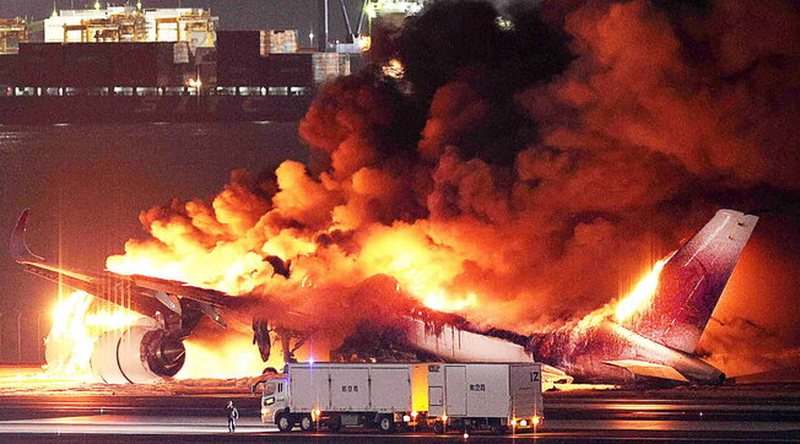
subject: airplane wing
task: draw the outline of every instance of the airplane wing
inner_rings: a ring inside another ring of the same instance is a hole
[[[222,309],[237,310],[231,315],[240,321],[253,324],[254,340],[264,361],[268,359],[272,344],[271,333],[283,344],[284,360],[292,359],[294,352],[314,330],[308,330],[308,322],[305,316],[290,309],[278,300],[259,295],[245,295],[233,296],[216,290],[190,285],[183,282],[142,275],[125,275],[108,271],[97,273],[80,272],[46,262],[42,257],[31,252],[25,239],[30,213],[27,209],[20,214],[10,240],[10,251],[14,259],[25,271],[59,284],[88,293],[146,316],[150,322],[131,326],[121,332],[108,332],[109,338],[99,338],[91,359],[97,359],[99,379],[108,382],[150,382],[164,376],[174,376],[182,366],[185,356],[182,341],[193,333],[204,316],[223,328],[228,327],[220,312]],[[139,341],[139,347],[120,347],[121,341]],[[288,273],[288,264],[281,272]],[[305,330],[298,330],[296,326],[304,326]],[[133,354],[124,351],[136,350]]]
[[[21,214],[13,231],[10,243],[10,251],[15,260],[27,272],[87,293],[114,303],[124,300],[127,307],[144,315],[152,317],[164,308],[180,316],[186,308],[196,310],[206,315],[223,328],[227,325],[218,312],[217,308],[232,307],[244,303],[248,298],[232,296],[219,291],[193,286],[182,282],[141,275],[126,275],[110,272],[90,274],[77,271],[47,263],[42,257],[31,252],[25,240],[29,217],[29,210],[25,209]]]
[[[672,367],[668,366],[644,361],[632,360],[617,360],[615,361],[602,361],[606,364],[626,369],[635,375],[665,379],[683,382],[689,382],[689,380]]]

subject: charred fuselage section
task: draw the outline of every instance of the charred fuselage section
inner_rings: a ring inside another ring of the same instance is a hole
[[[604,320],[596,325],[580,328],[576,326],[566,327],[552,333],[536,334],[531,336],[529,350],[543,363],[556,366],[580,381],[602,383],[633,383],[654,378],[667,379],[679,382],[689,382],[707,384],[719,384],[725,381],[725,374],[699,358],[648,339],[609,320]],[[640,369],[651,368],[634,373],[628,366],[636,366]]]

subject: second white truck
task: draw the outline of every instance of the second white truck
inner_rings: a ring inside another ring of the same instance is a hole
[[[489,429],[494,434],[502,434],[508,431],[535,430],[543,419],[542,379],[541,364],[535,363],[472,363],[468,364],[443,363],[428,365],[429,407],[426,420],[436,433],[442,433],[452,429],[464,431]]]

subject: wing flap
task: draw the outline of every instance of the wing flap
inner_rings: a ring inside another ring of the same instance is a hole
[[[684,382],[690,381],[674,368],[669,366],[644,361],[632,360],[617,360],[615,361],[602,361],[606,364],[626,369],[635,375],[648,377],[652,377],[677,381]]]

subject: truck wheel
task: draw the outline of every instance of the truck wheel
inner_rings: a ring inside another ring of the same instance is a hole
[[[507,430],[505,426],[501,424],[497,423],[493,423],[492,425],[491,423],[490,429],[491,433],[495,435],[501,435],[505,434]]]
[[[378,423],[378,427],[381,432],[386,433],[390,433],[394,431],[395,425],[392,417],[387,415],[382,415],[384,416],[379,417]]]
[[[311,417],[307,415],[304,416],[300,418],[300,427],[302,431],[308,432],[313,430],[314,426],[314,424]]]
[[[287,432],[291,431],[293,424],[288,415],[284,414],[279,414],[276,419],[276,423],[278,428],[281,432]]]
[[[439,434],[444,434],[445,432],[445,425],[443,421],[435,421],[433,425],[433,429],[434,433]]]

